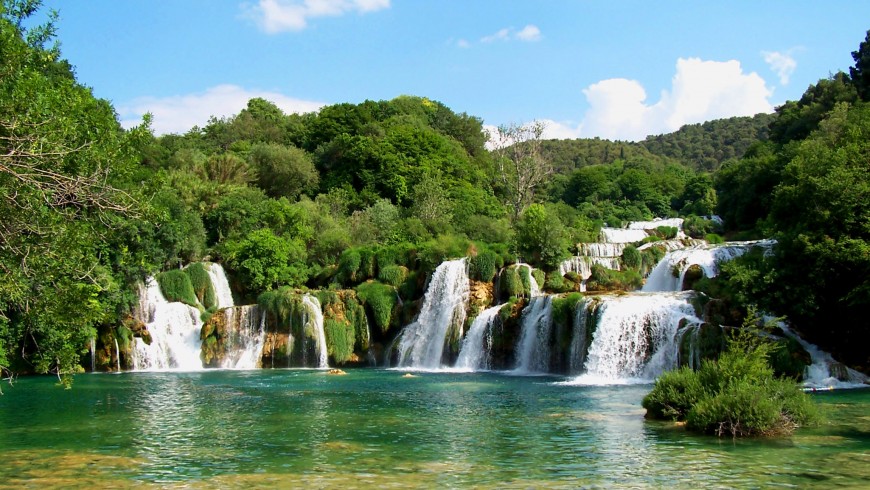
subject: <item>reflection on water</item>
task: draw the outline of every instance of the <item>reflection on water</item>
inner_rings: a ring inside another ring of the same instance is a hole
[[[39,487],[124,487],[141,485],[206,487],[281,486],[410,488],[461,487],[499,488],[608,486],[660,488],[811,486],[866,487],[870,481],[870,390],[815,394],[829,414],[830,424],[805,430],[788,439],[737,441],[695,436],[670,423],[644,421],[640,401],[650,386],[568,386],[551,377],[519,378],[489,374],[422,373],[416,378],[403,378],[400,371],[350,370],[348,376],[332,376],[313,370],[271,370],[242,372],[154,373],[78,376],[73,390],[58,389],[51,378],[25,378],[0,398],[0,488]]]

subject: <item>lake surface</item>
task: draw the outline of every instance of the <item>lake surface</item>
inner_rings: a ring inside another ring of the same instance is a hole
[[[406,379],[401,371],[360,369],[339,377],[316,370],[277,370],[77,375],[73,390],[62,390],[51,377],[23,377],[12,387],[3,384],[0,407],[0,488],[182,486],[196,488],[280,487],[333,488],[439,488],[452,487],[509,488],[645,487],[698,488],[771,487],[870,488],[870,389],[814,393],[828,415],[828,423],[783,439],[738,441],[691,435],[673,424],[644,421],[640,402],[652,385],[598,387],[563,385],[560,377],[515,377],[498,374],[417,373],[417,377]]]

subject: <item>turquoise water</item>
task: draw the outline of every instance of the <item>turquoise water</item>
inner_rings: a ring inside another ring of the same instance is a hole
[[[339,377],[315,370],[212,371],[196,373],[150,373],[77,375],[72,391],[57,388],[55,378],[22,378],[0,398],[0,488],[182,486],[198,488],[271,487],[414,488],[474,487],[483,488],[669,487],[676,488],[817,487],[870,488],[870,389],[814,394],[828,414],[829,423],[784,439],[738,441],[691,435],[673,424],[644,421],[640,401],[651,386],[584,387],[560,385],[561,378],[472,374],[420,373],[411,379],[396,371],[360,369]]]

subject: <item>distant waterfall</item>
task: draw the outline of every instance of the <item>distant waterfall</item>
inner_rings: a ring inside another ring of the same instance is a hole
[[[265,325],[266,316],[257,305],[249,305],[224,309],[221,313],[225,316],[227,328],[227,338],[225,342],[225,354],[220,367],[231,369],[252,369],[259,368],[266,336]]]
[[[587,320],[589,313],[587,310],[587,302],[585,300],[578,302],[576,307],[573,325],[574,327],[569,353],[569,374],[579,374],[582,370],[585,363],[588,346],[588,330]]]
[[[315,297],[309,294],[305,294],[302,299],[303,313],[303,327],[305,331],[305,337],[309,338],[313,337],[316,343],[316,350],[318,355],[317,368],[328,368],[328,350],[325,337],[323,314],[319,300]]]
[[[199,309],[177,302],[169,303],[163,296],[157,282],[153,277],[149,277],[140,296],[139,311],[151,337],[150,346],[140,338],[135,336],[132,352],[133,369],[138,371],[175,370],[191,371],[204,369],[200,357],[201,347],[200,332],[202,325]]]
[[[657,293],[602,297],[599,302],[588,302],[586,308],[597,307],[596,315],[597,323],[585,362],[585,372],[577,382],[612,384],[635,380],[652,381],[664,371],[676,367],[678,358],[680,324],[684,319],[691,324],[701,323],[689,301],[692,293]]]
[[[720,245],[706,245],[668,252],[652,271],[642,289],[645,292],[681,291],[686,273],[692,265],[700,267],[706,277],[715,277],[718,273],[717,264],[741,256],[753,247],[757,246],[769,248],[773,243],[770,239],[765,241],[731,242]]]
[[[442,366],[442,358],[447,337],[451,327],[458,328],[460,337],[470,293],[470,288],[465,259],[443,262],[436,268],[423,299],[421,310],[416,321],[406,326],[400,335],[398,342],[398,366],[422,369],[436,369]]]
[[[536,373],[545,373],[549,371],[550,357],[550,335],[552,324],[552,296],[539,296],[532,298],[528,305],[523,309],[522,318],[521,335],[516,347],[516,367],[514,371],[519,374]]]
[[[212,284],[218,304],[217,305],[219,309],[226,308],[234,306],[234,303],[230,287],[223,268],[219,263],[206,263],[206,269]]]
[[[806,341],[795,333],[784,323],[780,321],[779,326],[787,336],[794,338],[810,355],[812,364],[806,368],[804,375],[804,386],[808,388],[847,388],[866,387],[867,376],[844,365],[834,360],[832,356],[815,345]]]
[[[489,369],[489,349],[492,343],[492,333],[491,329],[495,319],[504,305],[498,305],[489,308],[481,312],[473,321],[462,343],[461,349],[458,358],[454,367],[460,370],[469,370],[474,371],[484,369]]]

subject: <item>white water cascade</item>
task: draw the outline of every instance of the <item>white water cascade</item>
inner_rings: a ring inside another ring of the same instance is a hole
[[[146,282],[146,287],[140,292],[139,311],[151,337],[151,344],[146,344],[140,337],[135,337],[132,352],[133,369],[137,371],[154,371],[173,370],[190,371],[203,369],[202,362],[200,357],[201,349],[200,331],[202,326],[199,310],[195,308],[179,302],[169,302],[165,299],[155,278],[149,277]]]
[[[504,305],[498,305],[486,309],[477,316],[472,323],[462,343],[459,355],[454,367],[458,370],[465,370],[470,371],[485,370],[490,368],[489,359],[489,348],[492,343],[492,333],[491,329],[495,319]]]
[[[696,265],[701,268],[706,277],[715,277],[718,273],[717,263],[728,261],[742,255],[755,246],[769,248],[774,242],[770,240],[763,241],[729,242],[719,245],[704,245],[668,252],[652,271],[642,289],[645,292],[655,292],[680,291],[689,268]]]
[[[220,367],[230,369],[255,369],[261,367],[260,362],[266,337],[265,324],[266,316],[256,304],[230,308],[226,308],[221,312],[225,316],[227,328],[229,329],[225,346],[226,352]]]
[[[804,340],[794,332],[783,322],[779,322],[778,325],[786,335],[796,340],[810,355],[812,364],[805,369],[803,386],[810,389],[850,388],[867,387],[866,383],[869,377],[834,360],[830,353],[823,351],[819,347]],[[837,377],[831,370],[835,367],[841,371]]]
[[[419,369],[437,369],[441,367],[444,348],[451,326],[460,328],[459,337],[464,323],[470,292],[470,287],[465,258],[442,263],[435,270],[423,299],[423,303],[417,319],[403,329],[398,342],[398,366]]]
[[[632,222],[625,228],[602,228],[601,233],[602,241],[606,243],[633,243],[641,241],[648,236],[647,230],[652,230],[664,226],[677,228],[678,232],[676,238],[685,238],[682,228],[683,218],[671,218],[669,219],[658,219],[651,221],[644,221]]]
[[[532,298],[529,304],[524,309],[522,315],[521,334],[516,349],[516,366],[513,372],[519,374],[545,373],[549,371],[550,357],[550,333],[552,329],[552,296],[538,296]]]
[[[569,374],[580,374],[584,366],[586,358],[588,345],[588,328],[587,324],[588,314],[586,305],[587,301],[584,299],[577,304],[573,324],[574,328],[571,341],[569,355]]]
[[[681,321],[685,319],[691,324],[701,323],[689,301],[693,293],[655,293],[600,297],[600,303],[587,302],[586,308],[596,307],[597,324],[585,363],[585,373],[573,381],[579,384],[616,384],[634,382],[650,382],[665,371],[677,367],[679,344],[678,331]]]
[[[218,304],[218,309],[233,307],[234,303],[230,287],[224,270],[220,264],[216,263],[206,263],[206,269],[212,284]]]
[[[307,337],[314,337],[318,355],[317,367],[322,368],[328,368],[328,350],[325,337],[323,314],[319,300],[315,297],[309,294],[305,294],[302,299],[303,313],[303,327]]]
[[[95,359],[96,349],[96,338],[92,337],[89,342],[90,361],[91,365],[91,373],[96,371],[95,367],[96,365]]]

